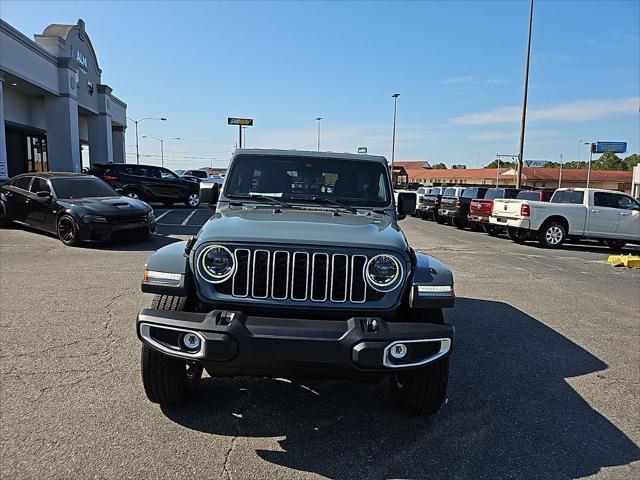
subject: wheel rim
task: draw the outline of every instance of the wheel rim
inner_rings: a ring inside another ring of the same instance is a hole
[[[127,196],[134,199],[138,199],[140,198],[138,194],[134,192],[131,192],[127,194]]]
[[[200,201],[199,199],[199,195],[194,193],[192,194],[190,194],[188,198],[188,202],[190,206],[194,207],[198,206]]]
[[[59,234],[60,239],[65,243],[69,243],[73,241],[75,234],[75,228],[72,220],[67,217],[63,217],[59,222],[58,228]]]
[[[555,245],[559,244],[562,239],[563,235],[563,230],[559,227],[554,225],[547,229],[545,236],[547,243],[551,245]]]

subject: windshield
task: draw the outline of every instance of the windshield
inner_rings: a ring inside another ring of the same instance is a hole
[[[55,178],[51,180],[56,194],[58,198],[68,199],[90,197],[110,197],[119,196],[119,194],[103,181],[94,177],[71,177],[67,178]]]
[[[390,194],[387,169],[384,164],[370,161],[323,158],[285,157],[253,155],[236,157],[225,183],[225,195],[231,198],[239,196],[261,195],[290,200],[338,200],[346,204],[368,207],[387,207],[390,203]]]

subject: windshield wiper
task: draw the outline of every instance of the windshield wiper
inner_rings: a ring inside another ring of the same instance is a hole
[[[311,197],[294,197],[297,199],[321,203],[329,204],[343,209],[355,214],[357,214],[357,210],[356,208],[333,199],[324,197],[313,196]]]
[[[241,199],[246,199],[266,201],[275,205],[287,208],[296,208],[295,206],[285,202],[278,200],[275,198],[270,196],[257,194],[243,195],[231,194],[227,197],[234,199],[236,198]]]

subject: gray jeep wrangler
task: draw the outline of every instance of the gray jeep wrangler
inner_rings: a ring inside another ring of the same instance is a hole
[[[415,194],[399,194],[394,202],[388,163],[384,157],[314,152],[240,149],[234,153],[222,191],[215,184],[201,190],[201,200],[216,211],[195,237],[163,247],[148,258],[141,291],[156,294],[151,309],[142,309],[137,316],[137,333],[142,343],[142,379],[149,401],[166,405],[189,400],[198,385],[204,368],[213,377],[252,376],[346,379],[377,382],[387,375],[394,400],[402,410],[416,414],[437,413],[445,397],[454,329],[446,323],[441,309],[454,306],[453,274],[435,258],[413,250],[396,222],[415,212]]]

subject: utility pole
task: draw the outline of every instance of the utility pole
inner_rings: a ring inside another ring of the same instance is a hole
[[[138,123],[143,121],[146,120],[153,120],[166,121],[167,119],[163,117],[148,117],[137,120],[127,116],[126,118],[132,121],[135,125],[136,147],[136,162],[139,166],[139,152],[138,129]]]
[[[521,188],[521,179],[523,163],[523,154],[525,135],[526,114],[528,91],[529,68],[530,62],[532,28],[533,8],[534,0],[530,0],[530,9],[529,20],[528,37],[526,58],[525,65],[525,70],[523,94],[523,103],[521,115],[521,119],[519,143],[518,158],[517,167],[516,188]]]
[[[399,93],[395,93],[391,96],[394,100],[393,121],[392,147],[392,155],[391,164],[392,180],[393,178],[393,171],[395,159],[395,148],[396,126],[396,122],[397,104],[397,100],[400,95]]]
[[[322,117],[318,117],[315,119],[317,122],[317,151],[320,151],[320,121],[324,118]]]
[[[498,187],[498,178],[500,167],[500,160],[503,156],[504,157],[510,158],[515,161],[518,157],[517,155],[505,154],[496,154],[496,159],[498,163],[498,166],[496,174],[496,187]],[[516,177],[516,182],[518,179],[518,177]],[[517,187],[515,188],[519,188],[521,187]]]
[[[155,139],[160,141],[161,149],[161,166],[164,167],[164,161],[163,144],[165,140],[180,140],[180,137],[174,137],[162,138],[153,136],[149,136],[143,135],[143,138],[150,138]]]
[[[588,167],[587,182],[586,187],[589,188],[590,186],[590,178],[592,166],[592,161],[594,146],[594,144],[590,142],[586,142],[585,145],[589,145],[589,156]]]
[[[559,175],[558,188],[561,188],[562,173],[563,165],[563,154],[560,154],[560,168]]]

